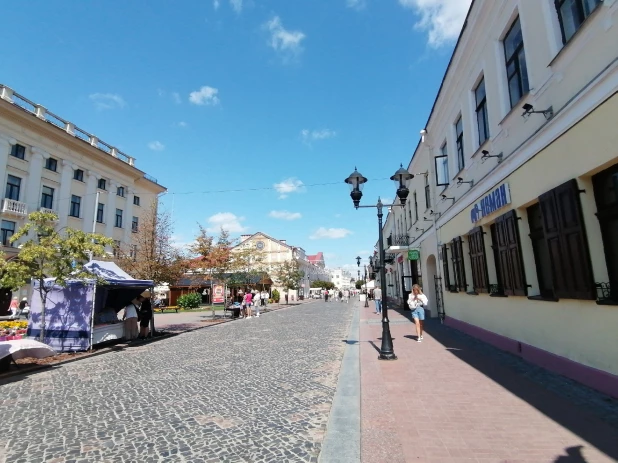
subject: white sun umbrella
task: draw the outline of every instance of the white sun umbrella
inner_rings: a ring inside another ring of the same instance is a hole
[[[57,354],[52,348],[47,345],[37,341],[26,339],[19,340],[13,340],[0,342],[0,359],[12,354],[14,360],[30,357],[39,358],[43,358],[55,355]]]

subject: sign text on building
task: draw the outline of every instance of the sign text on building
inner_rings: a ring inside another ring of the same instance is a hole
[[[408,260],[415,261],[419,260],[420,256],[420,254],[418,250],[409,250],[408,253]]]
[[[473,206],[471,210],[471,222],[474,223],[502,208],[511,203],[510,190],[508,184],[504,183],[483,197],[475,204]]]

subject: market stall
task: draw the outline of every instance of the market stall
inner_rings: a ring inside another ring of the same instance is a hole
[[[149,280],[135,280],[113,262],[91,261],[84,268],[106,282],[98,285],[95,279],[86,282],[68,280],[65,287],[55,284],[54,279],[46,279],[45,284],[48,289],[45,311],[45,343],[58,352],[65,352],[85,350],[99,343],[124,337],[123,324],[117,313],[146,289],[152,287],[153,282]],[[34,289],[27,334],[30,337],[39,338],[41,331],[41,302],[38,292],[38,282],[33,282]]]

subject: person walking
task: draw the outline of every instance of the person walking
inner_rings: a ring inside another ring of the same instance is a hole
[[[138,337],[138,312],[140,309],[141,304],[144,299],[141,295],[138,296],[125,307],[125,312],[123,316],[124,324],[124,335],[126,340],[131,341]]]
[[[343,297],[344,297],[346,303],[350,303],[349,302],[350,293],[348,289],[345,289],[343,293]]]
[[[251,292],[247,292],[244,297],[244,301],[246,309],[246,318],[252,318],[252,308],[251,310],[252,302],[252,294]]]
[[[424,308],[428,302],[428,298],[423,294],[422,289],[418,284],[412,286],[412,291],[408,297],[408,304],[412,312],[412,317],[415,324],[417,336],[417,342],[421,342],[423,338],[423,327],[425,316],[425,312]]]
[[[18,299],[17,297],[13,297],[10,304],[9,309],[11,313],[10,319],[14,319],[18,317],[19,305]]]
[[[325,290],[324,293],[325,302],[328,302],[329,293],[328,290]]]
[[[340,289],[338,293],[339,302],[343,302],[343,293]]]
[[[139,337],[141,339],[146,339],[149,333],[150,323],[152,319],[153,315],[153,310],[151,301],[150,297],[151,295],[149,291],[144,291],[141,295],[144,299],[140,307],[139,316],[139,324],[140,328]]]
[[[376,288],[374,291],[375,312],[375,314],[381,314],[382,310],[382,292],[380,288]]]
[[[268,293],[264,290],[262,290],[260,294],[260,304],[262,307],[266,307],[266,301],[268,297]]]

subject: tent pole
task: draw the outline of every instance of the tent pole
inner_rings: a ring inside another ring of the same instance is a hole
[[[93,342],[94,320],[94,315],[96,300],[97,286],[95,283],[94,286],[93,299],[91,311],[90,330],[90,343],[89,350],[92,351],[93,347]]]

